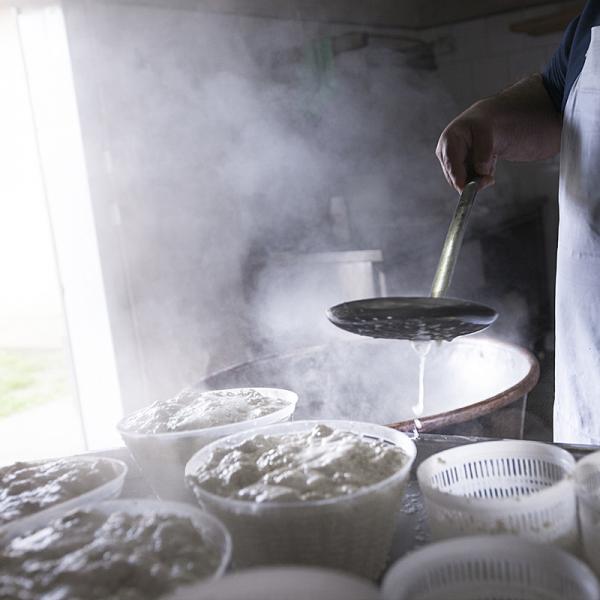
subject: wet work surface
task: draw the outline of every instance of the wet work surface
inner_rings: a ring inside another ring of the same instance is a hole
[[[484,438],[429,434],[423,434],[415,442],[417,446],[417,456],[412,470],[409,484],[405,492],[401,508],[399,512],[397,528],[392,545],[390,556],[390,563],[401,557],[407,552],[430,542],[430,535],[421,493],[416,478],[416,470],[419,464],[433,454],[461,445],[484,441],[492,441],[488,438]],[[129,469],[121,497],[126,498],[148,498],[153,497],[152,492],[125,447],[93,454],[118,458],[125,461],[128,465]],[[576,459],[596,450],[596,447],[572,446],[558,444],[573,454]]]

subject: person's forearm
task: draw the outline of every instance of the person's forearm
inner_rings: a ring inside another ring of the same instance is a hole
[[[517,83],[496,95],[478,102],[454,119],[442,133],[438,142],[436,153],[448,182],[460,192],[468,180],[479,175],[479,184],[482,188],[493,184],[497,158],[514,161],[529,161],[549,158],[559,151],[562,125],[561,116],[555,108],[544,86],[540,75],[533,75]]]
[[[492,122],[495,151],[498,157],[510,161],[528,161],[544,159],[554,156],[560,149],[560,141],[562,125],[561,117],[551,100],[544,86],[540,75],[536,74],[522,80],[492,97],[482,100],[472,107],[473,110],[482,111]]]

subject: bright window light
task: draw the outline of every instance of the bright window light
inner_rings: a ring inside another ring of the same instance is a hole
[[[66,320],[66,346],[73,368],[73,395],[78,399],[69,419],[60,413],[46,415],[42,428],[54,431],[54,442],[34,435],[28,441],[28,456],[9,457],[15,459],[101,448],[120,443],[114,427],[122,413],[118,380],[86,170],[64,21],[60,4],[0,8],[0,173],[0,207],[12,217],[0,224],[1,248],[0,267],[5,285],[9,274],[18,284],[0,294],[0,325],[7,347],[31,335],[30,345],[40,345],[40,336],[55,339],[65,336],[60,317]],[[6,457],[0,451],[0,461],[6,462]],[[18,244],[25,238],[33,242]],[[0,333],[0,357],[3,338]],[[18,314],[25,315],[19,322]]]

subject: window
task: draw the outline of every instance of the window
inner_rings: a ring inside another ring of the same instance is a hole
[[[20,8],[14,6],[0,9],[0,209],[0,410],[0,462],[75,452],[112,445],[119,441],[114,426],[121,415],[121,402],[92,211],[64,24],[60,5]]]

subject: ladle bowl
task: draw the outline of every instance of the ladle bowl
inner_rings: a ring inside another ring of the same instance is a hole
[[[471,334],[486,328],[495,321],[498,315],[494,309],[481,304],[458,299],[443,297],[387,297],[352,301],[343,303],[330,308],[327,312],[328,319],[338,327],[352,333],[374,338],[399,339],[406,339],[415,341],[442,340],[450,341],[456,337]]]
[[[477,176],[466,184],[461,194],[447,233],[429,297],[409,297],[375,298],[344,303],[330,308],[327,312],[328,319],[335,325],[352,333],[375,338],[402,339],[414,341],[450,341],[457,337],[477,332],[487,327],[497,319],[496,311],[486,306],[472,302],[446,297],[446,293],[449,288],[462,243],[468,218],[478,190],[479,180]]]

